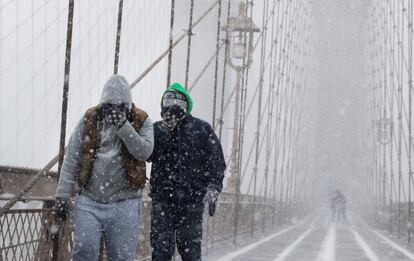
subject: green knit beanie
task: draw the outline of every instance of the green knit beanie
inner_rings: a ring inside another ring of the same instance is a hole
[[[166,89],[162,96],[161,101],[161,106],[162,104],[162,100],[165,94],[165,93],[173,91],[177,91],[181,93],[185,96],[187,100],[189,105],[187,111],[187,113],[191,113],[193,107],[193,103],[192,99],[190,95],[187,91],[181,84],[177,83],[173,83]]]

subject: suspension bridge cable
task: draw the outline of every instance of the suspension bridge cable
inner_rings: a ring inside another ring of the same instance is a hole
[[[408,124],[409,138],[408,145],[409,143],[408,164],[408,172],[409,178],[408,191],[409,189],[408,196],[408,221],[410,225],[412,222],[412,201],[411,197],[412,179],[412,145],[411,147],[412,141],[412,94],[413,74],[412,76],[413,71],[412,67],[413,63],[413,33],[408,33],[408,58],[409,64],[408,62],[409,68],[408,84],[409,92],[408,90],[409,108],[409,120]],[[408,27],[410,31],[413,24],[413,3],[409,0],[409,25]],[[411,226],[408,229],[408,241],[410,244],[411,238]]]
[[[227,67],[227,58],[229,54],[229,49],[230,45],[229,38],[229,30],[226,30],[225,35],[225,40],[224,38],[225,44],[225,48],[223,60],[222,81],[221,99],[220,108],[220,116],[218,124],[219,128],[219,138],[221,141],[222,135],[223,125],[224,107],[225,93],[226,87]],[[228,26],[230,19],[231,1],[228,1],[227,8],[227,19],[226,17],[227,23],[226,23]]]
[[[370,12],[371,18],[371,27],[372,40],[371,65],[372,71],[371,83],[373,96],[371,104],[371,113],[374,117],[379,119],[388,117],[392,120],[397,119],[397,134],[391,128],[390,146],[378,146],[374,138],[376,133],[372,132],[373,142],[373,164],[374,174],[373,178],[375,198],[380,200],[383,205],[389,204],[389,214],[393,216],[394,197],[398,204],[398,234],[401,234],[401,219],[402,215],[401,204],[406,196],[405,191],[408,185],[408,216],[411,216],[411,190],[413,186],[412,171],[410,167],[402,164],[404,155],[410,164],[413,146],[411,132],[411,116],[412,104],[410,100],[412,96],[412,86],[410,86],[410,63],[412,63],[412,54],[410,50],[412,46],[412,28],[411,24],[412,14],[412,3],[408,2],[408,8],[403,0],[396,2],[380,2],[373,6]],[[403,82],[408,78],[408,87],[403,89]],[[394,173],[398,173],[398,181],[395,180]],[[407,176],[403,175],[405,171],[409,172]],[[408,107],[405,101],[408,96]],[[372,131],[378,126],[373,125]],[[385,171],[390,173],[385,177]],[[391,230],[393,224],[389,221]],[[398,189],[394,186],[398,182]],[[408,183],[403,182],[408,178]],[[411,223],[411,217],[407,220]]]
[[[270,59],[271,59],[271,55],[270,54],[267,58],[266,64],[264,69],[262,73],[260,74],[259,78],[259,82],[256,87],[255,90],[256,90],[250,103],[249,108],[245,116],[246,120],[249,115],[252,109],[253,104],[257,95],[259,91],[259,87],[261,83],[261,78],[263,77],[264,73],[265,72]],[[249,164],[253,151],[255,145],[254,145],[257,141],[257,136],[255,136],[252,147],[251,147],[248,158],[247,162],[246,162],[242,177],[242,182],[243,182],[245,174],[247,173],[247,168]],[[230,103],[230,99],[227,104],[228,106]],[[280,27],[283,28],[283,27],[284,26]]]
[[[117,25],[116,40],[114,63],[114,74],[117,74],[118,72],[119,57],[120,49],[120,43],[121,35],[122,23],[123,5],[123,0],[119,0],[118,13]]]
[[[267,35],[267,27],[262,26],[263,36],[261,39],[260,63],[260,68],[259,72],[260,76],[259,83],[259,87],[258,85],[259,90],[257,122],[256,135],[256,140],[260,141],[260,129],[262,113],[261,111],[262,105],[262,96],[264,79],[263,77],[264,71],[265,55]],[[258,171],[259,151],[259,146],[260,146],[259,142],[256,142],[255,164],[253,170],[253,202],[256,203],[256,198],[257,190],[256,192],[257,182]],[[263,4],[262,17],[262,25],[264,25],[267,14],[267,8],[270,0],[268,0]],[[254,227],[254,215],[255,209],[253,209],[251,223],[252,221],[252,228],[251,237],[253,237]],[[253,206],[254,208],[254,203]]]
[[[200,72],[197,76],[195,80],[193,81],[188,89],[189,93],[190,92],[197,86],[197,84],[202,77],[206,72],[209,67],[212,63],[219,55],[219,53],[221,49],[225,44],[224,42],[220,44],[218,49],[215,51],[214,55],[210,57],[206,64],[205,64]]]
[[[212,128],[215,129],[216,125],[216,118],[217,102],[218,82],[219,59],[219,52],[224,43],[225,46],[226,44],[227,43],[223,41],[223,43],[220,47],[220,40],[221,22],[222,4],[222,0],[220,0],[218,9],[217,20],[216,44],[215,68],[214,75],[214,82],[213,103],[213,109],[212,124]]]
[[[188,35],[187,31],[186,33],[184,33],[174,41],[171,47],[170,47],[166,50],[157,58],[151,63],[149,67],[148,67],[130,84],[131,88],[133,88],[160,62],[164,57],[168,55],[170,48],[174,48]],[[194,29],[214,8],[219,2],[221,0],[217,0],[192,24],[191,29]]]
[[[59,179],[61,167],[62,167],[64,155],[66,134],[67,116],[68,100],[69,90],[70,70],[71,60],[72,38],[73,27],[74,5],[74,0],[69,0],[68,7],[68,20],[67,24],[66,47],[65,57],[64,74],[64,80],[62,102],[61,121],[60,142],[59,151],[58,174],[57,178]]]
[[[172,61],[173,41],[173,32],[174,28],[175,12],[175,0],[171,0],[170,14],[170,18],[169,45],[168,55],[167,70],[167,89],[170,85],[171,79],[171,71]]]
[[[187,34],[187,52],[185,75],[185,85],[184,85],[186,89],[188,88],[189,78],[190,61],[191,55],[191,45],[193,33],[192,31],[193,27],[192,22],[193,18],[194,6],[194,0],[190,0],[190,4],[189,19]]]

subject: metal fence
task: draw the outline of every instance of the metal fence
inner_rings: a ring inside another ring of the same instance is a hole
[[[0,260],[47,260],[46,256],[48,256],[51,249],[50,241],[51,237],[50,228],[51,230],[50,222],[52,214],[51,209],[28,209],[24,210],[10,210],[6,213],[0,216]]]
[[[53,255],[58,255],[57,260],[70,260],[70,254],[73,244],[72,222],[71,218],[62,224],[56,224],[52,209],[53,201],[44,201],[42,209],[9,210],[0,214],[0,261],[19,260],[52,260]],[[209,250],[215,247],[216,243],[228,240],[234,240],[236,236],[251,233],[260,233],[287,221],[282,216],[287,216],[289,211],[286,207],[258,199],[254,204],[249,196],[243,196],[239,206],[239,220],[237,234],[235,234],[235,220],[234,211],[235,207],[232,194],[223,194],[217,206],[217,211],[215,217],[209,217],[207,213],[204,217],[203,232],[203,255],[208,255]],[[151,201],[147,197],[143,203],[141,230],[137,255],[137,260],[150,260],[151,249],[150,244],[150,215]],[[101,260],[105,260],[104,251],[102,251]]]

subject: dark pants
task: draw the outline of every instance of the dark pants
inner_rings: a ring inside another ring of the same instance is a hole
[[[177,247],[183,261],[201,261],[201,255],[202,228],[203,210],[203,206],[191,204],[185,206],[179,207],[176,205],[152,201],[151,220],[151,235],[152,257],[152,261],[167,261],[171,260],[174,253],[175,246],[175,242],[177,243]]]

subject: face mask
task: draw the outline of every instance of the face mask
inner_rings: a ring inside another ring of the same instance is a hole
[[[175,129],[175,128],[180,121],[185,118],[186,113],[185,112],[181,107],[177,105],[172,105],[174,106],[166,107],[162,107],[161,115],[163,119],[163,124],[171,129]]]
[[[106,121],[110,123],[112,123],[116,122],[121,119],[121,118],[126,119],[129,112],[129,109],[127,104],[115,104],[105,103],[101,105],[101,112],[102,118]]]

